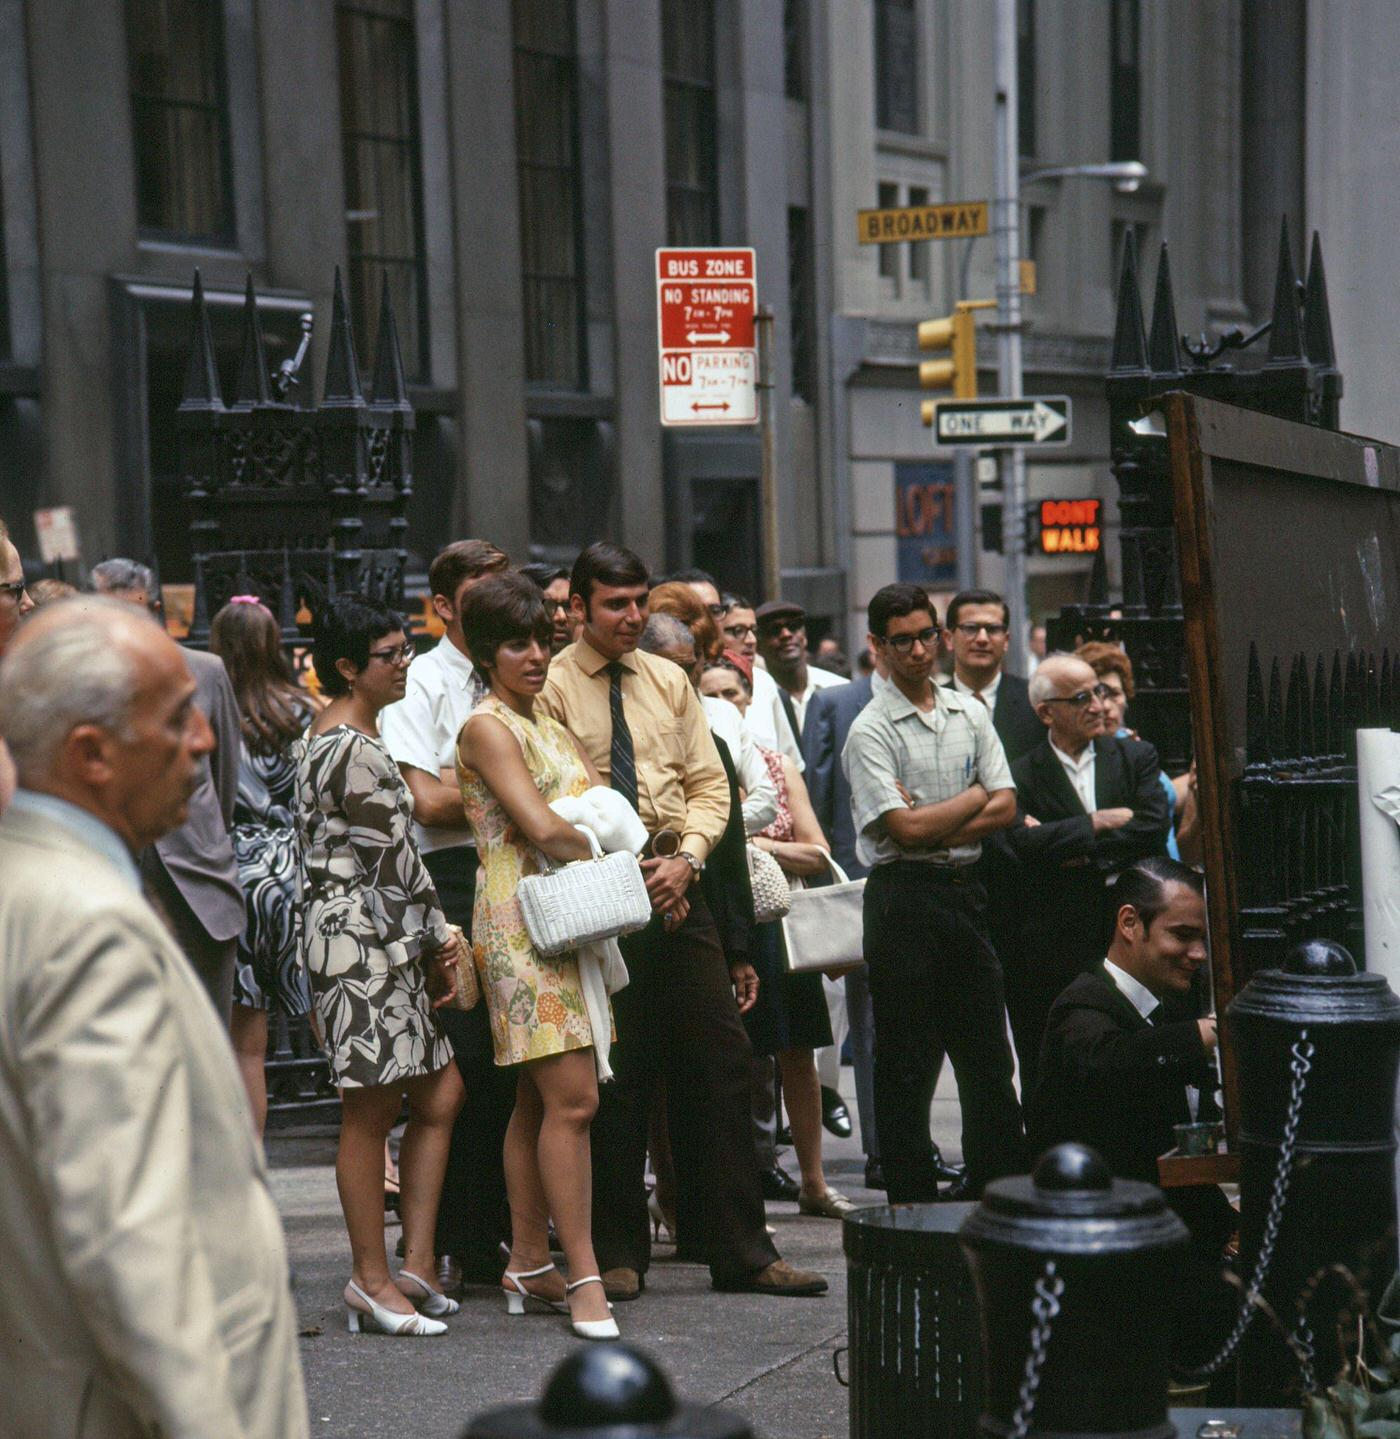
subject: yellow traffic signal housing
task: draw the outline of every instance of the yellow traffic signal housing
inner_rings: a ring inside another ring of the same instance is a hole
[[[958,301],[953,315],[920,322],[917,330],[919,347],[923,352],[949,350],[948,358],[924,361],[919,364],[919,383],[923,389],[949,389],[955,399],[973,399],[977,398],[976,341],[973,311],[994,306],[996,301]],[[933,427],[935,402],[927,399],[921,403],[921,416],[925,426]]]

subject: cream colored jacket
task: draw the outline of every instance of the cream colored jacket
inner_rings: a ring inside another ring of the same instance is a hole
[[[299,1439],[308,1429],[283,1237],[227,1036],[193,973],[153,911],[111,862],[52,817],[12,810],[0,822],[0,1432],[25,1439],[150,1439]]]

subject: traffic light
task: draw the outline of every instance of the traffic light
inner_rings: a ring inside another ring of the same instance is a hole
[[[977,395],[976,344],[973,310],[993,307],[996,301],[958,301],[953,315],[920,322],[917,330],[919,349],[926,352],[949,351],[948,358],[924,361],[919,364],[919,379],[922,389],[948,389],[956,399],[975,399]],[[924,426],[933,427],[935,402],[927,399],[921,403],[921,416]]]

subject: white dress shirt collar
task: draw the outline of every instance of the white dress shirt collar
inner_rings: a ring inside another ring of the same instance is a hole
[[[1118,989],[1145,1020],[1158,1008],[1160,1001],[1142,983],[1110,960],[1105,958],[1104,963],[1106,971]]]
[[[979,691],[968,685],[955,673],[952,680],[953,687],[957,692],[967,695],[980,695],[984,701],[989,710],[994,711],[999,687],[1002,675],[1000,668],[991,682]]]
[[[1061,750],[1050,740],[1050,747],[1062,766],[1086,813],[1092,813],[1096,807],[1096,789],[1095,784],[1096,750],[1091,740],[1076,760]]]

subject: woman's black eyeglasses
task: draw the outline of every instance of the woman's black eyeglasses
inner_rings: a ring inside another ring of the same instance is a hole
[[[403,665],[411,663],[416,654],[416,649],[413,643],[409,642],[397,647],[369,651],[369,658],[380,660],[388,664]]]

